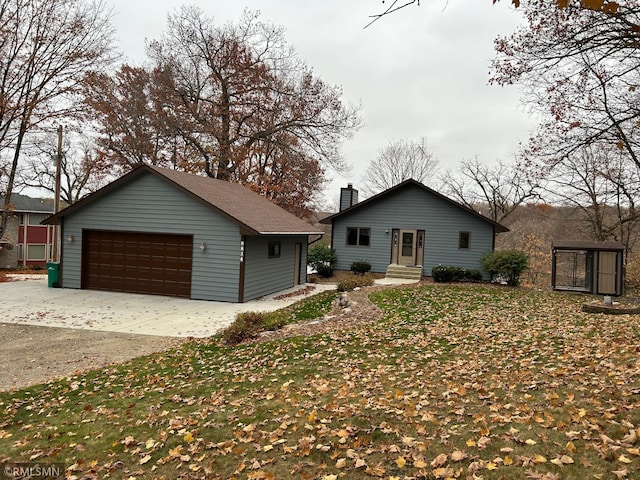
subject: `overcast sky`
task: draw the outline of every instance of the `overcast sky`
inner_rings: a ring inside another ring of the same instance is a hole
[[[344,157],[353,167],[351,175],[343,176],[330,172],[333,179],[326,192],[327,200],[333,202],[339,188],[351,181],[356,188],[368,164],[391,139],[425,139],[440,162],[440,169],[456,169],[459,161],[477,156],[482,162],[511,161],[520,141],[525,141],[534,123],[519,102],[519,90],[515,87],[488,86],[488,66],[493,54],[493,40],[497,34],[510,34],[520,20],[520,14],[512,9],[507,1],[493,5],[491,0],[430,0],[395,13],[363,29],[372,14],[380,12],[384,6],[380,0],[191,0],[106,0],[113,8],[115,26],[122,51],[131,64],[141,64],[145,58],[145,41],[159,37],[166,28],[167,14],[182,5],[196,5],[220,23],[237,20],[244,9],[259,10],[263,19],[285,27],[288,41],[320,78],[332,84],[343,86],[345,101],[362,104],[363,127],[343,148]]]

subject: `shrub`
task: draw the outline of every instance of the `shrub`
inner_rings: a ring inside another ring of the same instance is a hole
[[[480,270],[472,269],[467,269],[469,270],[465,270],[465,279],[470,281],[474,281],[477,282],[482,281],[482,273]]]
[[[448,266],[438,266],[432,268],[432,276],[434,281],[440,283],[459,281],[462,276],[463,269],[458,267]]]
[[[307,257],[307,264],[314,268],[318,274],[323,277],[330,277],[333,273],[333,267],[337,259],[335,251],[327,245],[315,245],[309,249]]]
[[[264,329],[266,330],[273,331],[278,330],[285,326],[289,321],[289,314],[284,311],[279,310],[277,311],[271,312],[264,314]]]
[[[357,287],[368,286],[373,285],[374,281],[374,277],[368,274],[361,275],[353,275],[346,277],[339,282],[336,289],[340,292],[350,291]]]
[[[351,265],[350,269],[354,274],[359,275],[363,275],[371,270],[371,264],[367,261],[354,261]]]
[[[222,337],[225,342],[230,345],[234,345],[242,342],[242,341],[254,338],[266,328],[265,318],[263,313],[257,312],[244,312],[237,315],[233,323],[228,326],[222,333]]]
[[[518,286],[520,283],[520,276],[528,267],[528,257],[524,252],[516,250],[509,250],[507,251],[495,251],[486,253],[481,260],[483,266],[491,276],[492,280],[497,281],[503,281],[512,286]]]
[[[434,281],[439,283],[469,281],[482,281],[482,274],[479,270],[471,269],[467,269],[451,266],[437,266],[432,268],[432,277]]]

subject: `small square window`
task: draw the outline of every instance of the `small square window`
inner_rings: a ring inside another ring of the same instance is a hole
[[[459,249],[469,249],[470,247],[470,232],[459,232]]]
[[[268,258],[279,258],[281,254],[281,242],[269,242],[268,251]]]

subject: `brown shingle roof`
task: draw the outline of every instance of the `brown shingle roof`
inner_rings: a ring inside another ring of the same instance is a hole
[[[149,166],[148,168],[176,184],[238,222],[260,234],[287,233],[302,233],[313,234],[322,233],[316,228],[242,185],[153,166]]]
[[[148,165],[142,165],[104,188],[80,201],[47,220],[46,223],[57,223],[58,218],[81,206],[87,201],[91,201],[105,192],[146,171],[162,178],[203,202],[210,207],[238,223],[252,234],[319,234],[323,232],[242,185],[215,179]]]

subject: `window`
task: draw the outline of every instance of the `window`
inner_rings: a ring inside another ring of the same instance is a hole
[[[25,215],[24,213],[20,213],[19,218],[19,225],[24,225]]]
[[[347,227],[347,246],[370,246],[370,228]]]
[[[24,248],[23,244],[18,244],[18,260],[22,261],[24,258],[23,248]]]
[[[49,215],[48,214],[36,213],[30,213],[28,216],[28,225],[31,226],[41,226],[41,221],[45,220]]]
[[[470,247],[470,232],[459,232],[459,249],[469,249]]]
[[[27,260],[46,260],[46,245],[34,244],[27,244]]]
[[[277,242],[273,241],[275,242],[269,242],[268,251],[268,258],[279,258],[281,253],[281,242]]]

